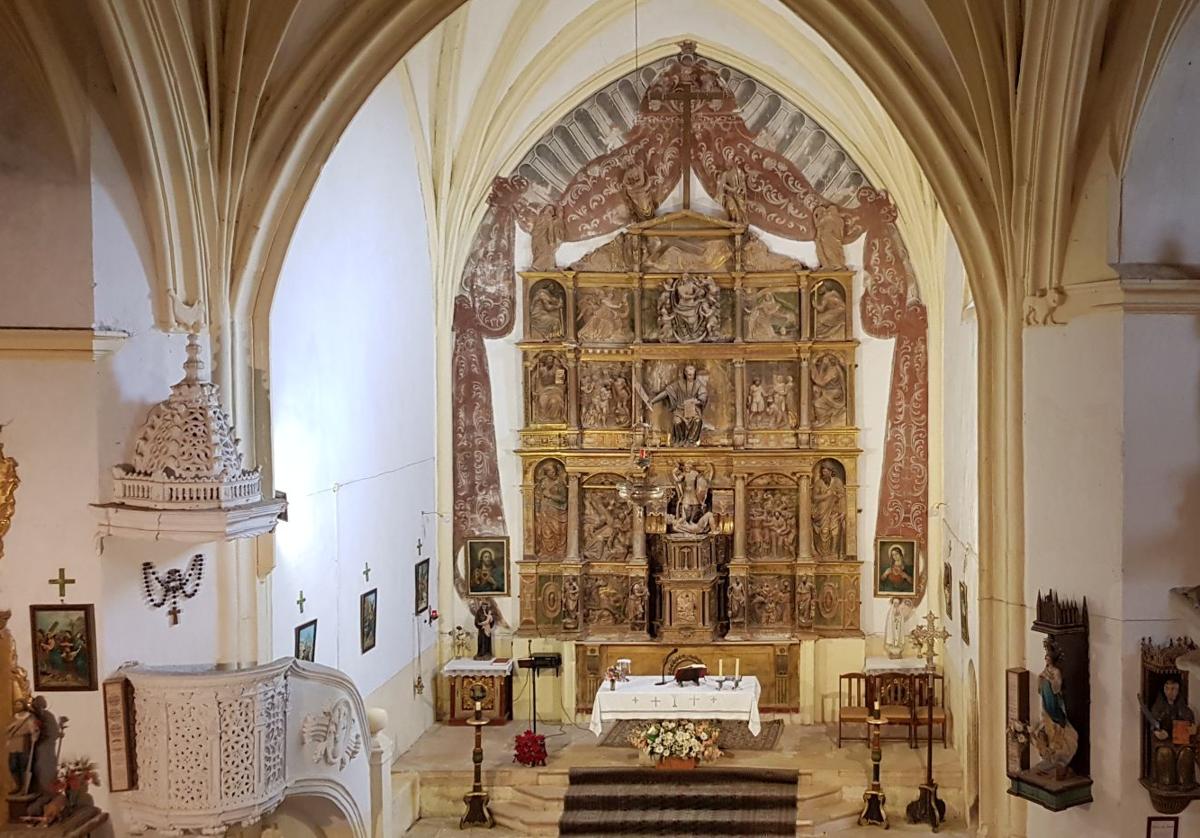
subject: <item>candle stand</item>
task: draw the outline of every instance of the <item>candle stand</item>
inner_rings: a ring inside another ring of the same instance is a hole
[[[471,688],[471,696],[474,701],[474,717],[466,722],[474,728],[474,748],[472,754],[474,769],[474,778],[472,790],[464,796],[464,802],[467,806],[466,812],[460,821],[460,829],[470,826],[480,826],[493,829],[495,822],[489,807],[489,796],[482,786],[482,766],[483,756],[481,732],[483,727],[489,723],[482,716],[482,701],[486,694],[483,687],[477,684]]]

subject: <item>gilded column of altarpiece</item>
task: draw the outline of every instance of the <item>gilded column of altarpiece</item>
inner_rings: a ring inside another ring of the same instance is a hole
[[[778,641],[859,633],[859,571],[857,552],[858,433],[854,407],[855,341],[851,327],[852,271],[812,272],[793,259],[772,252],[747,226],[685,210],[633,224],[567,269],[523,272],[524,427],[522,431],[524,555],[520,558],[520,634],[580,641]],[[661,498],[640,506],[622,499],[621,488],[635,474],[635,453],[647,448],[646,483],[665,487]],[[702,581],[665,584],[664,563],[675,548],[702,564],[674,576]],[[680,497],[684,485],[703,487],[703,496]],[[683,520],[680,503],[703,503]]]

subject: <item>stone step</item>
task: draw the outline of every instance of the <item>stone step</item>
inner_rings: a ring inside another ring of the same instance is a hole
[[[557,811],[541,809],[516,801],[493,802],[490,807],[497,824],[512,830],[519,834],[531,836],[557,836],[561,807]]]
[[[797,794],[798,805],[802,807],[806,805],[815,805],[827,801],[843,798],[843,789],[838,786],[813,786],[800,789]]]

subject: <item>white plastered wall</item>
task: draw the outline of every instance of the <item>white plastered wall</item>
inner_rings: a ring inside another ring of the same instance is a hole
[[[423,204],[399,82],[394,72],[372,93],[340,139],[308,200],[282,269],[270,315],[270,393],[275,487],[289,496],[288,520],[275,533],[276,565],[271,577],[271,638],[274,656],[293,654],[295,626],[317,618],[316,660],[350,674],[370,705],[389,710],[390,732],[400,753],[432,722],[437,626],[414,614],[414,570],[420,538],[423,558],[435,555],[433,298]],[[377,646],[363,653],[359,633],[360,595],[378,590]],[[431,562],[431,608],[437,608],[437,559]],[[417,696],[412,684],[419,673],[427,689]],[[296,603],[302,590],[305,598],[303,614]]]

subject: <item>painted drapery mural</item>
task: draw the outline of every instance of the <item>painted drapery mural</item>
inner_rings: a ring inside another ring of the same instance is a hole
[[[611,85],[595,98],[595,113],[608,114],[607,128],[563,136],[552,130],[553,143],[541,143],[511,177],[497,179],[456,299],[454,326],[454,551],[470,536],[506,534],[500,491],[489,376],[483,340],[506,336],[512,330],[515,298],[514,223],[534,236],[535,261],[539,250],[603,235],[644,218],[672,192],[681,178],[683,149],[688,146],[691,165],[704,189],[715,198],[727,192],[731,170],[740,173],[746,223],[789,239],[815,242],[824,267],[840,256],[841,245],[864,236],[865,287],[860,310],[863,327],[873,337],[895,340],[876,537],[925,539],[928,502],[928,391],[927,318],[906,251],[895,224],[896,210],[887,194],[870,187],[827,137],[809,130],[809,140],[799,145],[778,120],[756,118],[762,111],[761,85],[748,89],[746,78],[696,55],[693,45],[684,43],[680,54]],[[813,186],[799,162],[816,150],[830,163],[822,171],[824,193]],[[622,109],[639,86],[645,86],[631,123],[618,145],[612,135],[625,120]],[[564,171],[564,159],[580,159],[589,137],[607,149],[578,165],[573,176]],[[783,111],[776,96],[774,106],[789,126],[796,126],[796,110]],[[747,102],[756,106],[754,126],[744,117]],[[546,150],[566,152],[547,164]],[[556,174],[560,187],[542,174]],[[570,117],[578,124],[582,108]],[[684,125],[691,127],[686,144]]]

